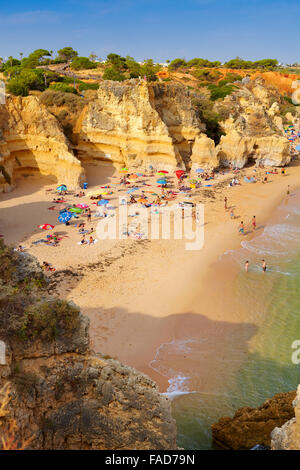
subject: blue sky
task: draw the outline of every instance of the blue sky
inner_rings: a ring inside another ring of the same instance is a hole
[[[26,55],[34,49],[41,48],[56,50],[69,45],[79,51],[79,55],[89,55],[92,51],[102,58],[111,52],[132,56],[139,60],[150,58],[160,61],[181,57],[188,59],[195,57],[224,61],[237,56],[250,60],[266,58],[276,58],[282,62],[300,62],[299,27],[300,0],[168,0],[72,0],[44,2],[28,0],[15,0],[11,2],[0,0],[0,56],[5,58],[10,55],[19,56],[20,51]]]

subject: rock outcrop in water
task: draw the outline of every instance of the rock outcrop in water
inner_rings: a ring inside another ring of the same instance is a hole
[[[254,162],[269,166],[283,166],[289,163],[291,159],[288,140],[282,135],[280,128],[279,104],[282,98],[276,89],[269,85],[267,86],[262,79],[257,79],[243,85],[239,90],[229,95],[221,102],[216,104],[216,110],[222,113],[226,118],[221,124],[225,133],[216,149],[217,156],[221,165],[227,166],[231,163],[235,167],[242,168],[249,162]]]
[[[74,156],[69,148],[68,142],[57,120],[34,96],[22,97],[6,96],[6,103],[0,106],[0,190],[6,191],[13,187],[16,175],[27,174],[37,171],[44,175],[52,175],[56,177],[58,182],[66,184],[71,188],[76,188],[82,179],[84,173],[80,161]]]
[[[293,401],[296,395],[295,390],[287,393],[281,393],[277,394],[272,398],[267,400],[264,404],[257,408],[245,407],[238,409],[233,418],[227,417],[222,418],[216,423],[212,425],[212,435],[214,444],[224,449],[235,450],[241,450],[250,449],[258,444],[266,446],[271,446],[271,433],[276,426],[280,426],[288,420],[294,417]]]
[[[88,319],[82,315],[76,306],[48,295],[43,274],[36,261],[29,255],[16,253],[5,247],[1,240],[0,245],[0,340],[6,344],[6,364],[0,363],[0,389],[8,381],[11,391],[11,399],[8,416],[0,419],[3,425],[7,419],[14,418],[17,424],[16,438],[21,441],[33,437],[30,448],[38,449],[176,449],[176,427],[171,415],[169,400],[158,393],[156,385],[146,376],[109,358],[94,354],[89,350]]]
[[[293,400],[294,414],[295,416],[283,425],[274,429],[271,434],[271,446],[272,450],[300,450],[300,384],[297,390],[297,395],[294,401]]]

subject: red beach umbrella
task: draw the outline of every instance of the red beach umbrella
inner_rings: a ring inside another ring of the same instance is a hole
[[[175,172],[178,179],[179,179],[186,173],[182,170],[178,170]]]
[[[54,228],[56,226],[49,224],[42,224],[44,225],[39,225],[38,228],[46,230],[50,230]]]

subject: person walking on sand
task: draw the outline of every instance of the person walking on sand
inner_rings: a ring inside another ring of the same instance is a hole
[[[231,219],[235,219],[234,209],[232,208],[231,207],[230,213],[230,217]]]
[[[256,228],[256,216],[253,216],[252,221],[252,225],[254,231]]]
[[[267,266],[265,261],[263,258],[262,263],[262,271],[265,272],[266,272],[267,268]]]
[[[248,259],[245,263],[245,272],[248,272],[249,267],[249,263]]]
[[[88,209],[87,218],[88,222],[92,221],[91,220],[91,212],[90,208]]]
[[[227,204],[228,201],[226,196],[225,195],[224,202],[224,208],[226,211],[228,207]]]
[[[239,227],[239,233],[242,235],[244,235],[244,224],[242,220]]]
[[[290,185],[288,185],[287,190],[287,198],[290,194]]]

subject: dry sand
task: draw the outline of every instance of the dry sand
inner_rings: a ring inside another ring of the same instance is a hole
[[[196,386],[203,391],[210,390],[218,376],[214,371],[214,358],[216,349],[226,357],[229,342],[239,341],[241,327],[245,340],[240,347],[247,349],[247,339],[255,334],[255,325],[248,325],[246,317],[223,307],[222,295],[230,290],[233,273],[223,271],[217,262],[224,251],[237,248],[243,240],[254,236],[251,226],[252,215],[256,215],[259,234],[276,205],[285,198],[288,183],[293,189],[299,184],[300,166],[295,164],[288,168],[286,176],[269,174],[269,183],[244,184],[243,175],[253,176],[253,168],[244,169],[240,174],[241,186],[227,187],[233,175],[229,173],[214,180],[215,187],[193,190],[192,202],[205,202],[205,244],[201,251],[186,251],[184,240],[100,240],[95,246],[77,246],[81,237],[72,225],[67,227],[57,222],[58,211],[50,211],[53,194],[45,190],[57,187],[55,182],[39,176],[30,176],[20,179],[16,189],[9,194],[0,194],[0,233],[4,235],[6,243],[16,245],[20,243],[41,262],[45,260],[56,266],[56,272],[52,276],[54,290],[66,299],[73,300],[90,319],[91,347],[97,352],[109,355],[148,374],[158,383],[161,391],[166,391],[171,370],[185,370],[188,376],[194,367],[201,372],[202,381]],[[87,165],[89,189],[119,181],[119,175],[108,165],[97,166]],[[197,356],[170,354],[163,358],[162,344],[178,341],[183,345],[191,339],[200,341],[204,336],[206,340],[202,350],[199,346]],[[44,223],[56,224],[55,229],[61,236],[65,236],[58,247],[40,245],[34,246],[32,242],[46,236],[37,226]],[[224,195],[228,197],[228,207],[235,206],[236,220],[230,220],[229,211],[224,210]],[[241,220],[245,223],[246,233],[244,237],[238,234],[238,225]],[[89,198],[79,199],[67,195],[68,202],[90,202]],[[120,193],[115,193],[110,197],[115,204]],[[161,351],[159,364],[155,360],[157,351]],[[154,186],[157,177],[148,180]],[[97,226],[93,219],[88,228]],[[262,177],[264,172],[260,169],[256,174]],[[180,195],[176,201],[187,199]]]

